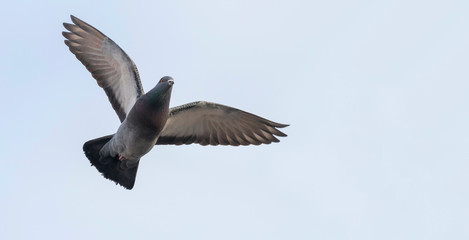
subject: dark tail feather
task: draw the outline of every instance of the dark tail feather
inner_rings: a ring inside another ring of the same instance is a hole
[[[101,172],[104,177],[113,181],[121,185],[129,190],[133,188],[135,182],[138,166],[138,162],[135,167],[125,169],[121,167],[121,161],[116,157],[107,159],[106,163],[102,163],[99,161],[100,157],[99,152],[104,145],[111,139],[113,135],[110,135],[99,138],[91,140],[87,142],[83,145],[83,149],[86,156],[88,158],[92,165],[96,167],[99,172]]]

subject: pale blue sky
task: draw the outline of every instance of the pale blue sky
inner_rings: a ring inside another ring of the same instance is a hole
[[[469,1],[459,1],[281,1],[241,0],[235,1],[80,1],[71,2],[11,1],[2,5],[0,16],[2,24],[0,70],[1,137],[0,192],[0,239],[345,239],[469,239],[469,110]],[[278,144],[249,147],[158,146],[142,159],[134,189],[130,192],[106,180],[91,166],[81,150],[86,140],[113,133],[120,124],[105,95],[88,72],[63,44],[62,22],[68,22],[71,13],[98,28],[122,47],[136,63],[145,89],[151,89],[161,77],[168,74],[175,79],[171,103],[174,106],[197,100],[206,100],[233,106],[291,126],[283,130],[289,135]]]

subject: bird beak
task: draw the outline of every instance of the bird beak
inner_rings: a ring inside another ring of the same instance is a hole
[[[169,79],[168,82],[169,85],[173,85],[174,84],[174,80],[173,79]]]

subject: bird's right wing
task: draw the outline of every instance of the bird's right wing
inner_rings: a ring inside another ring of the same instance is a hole
[[[172,144],[176,145],[197,143],[203,145],[230,145],[234,146],[251,144],[258,145],[263,143],[267,144],[280,141],[274,136],[287,136],[277,129],[289,126],[285,124],[280,124],[241,110],[224,105],[202,101],[187,104],[170,109],[170,116],[156,143],[157,145]]]
[[[66,38],[65,43],[73,54],[77,57],[97,81],[98,85],[103,88],[109,99],[121,122],[122,122],[138,98],[144,93],[136,66],[126,53],[115,43],[109,38],[92,26],[81,20],[71,15],[72,22],[75,24],[64,23],[64,27],[71,32],[62,32],[63,36]]]

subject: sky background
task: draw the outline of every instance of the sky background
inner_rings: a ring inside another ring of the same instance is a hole
[[[469,1],[367,1],[274,1],[252,0],[222,1],[9,1],[1,7],[0,105],[2,113],[0,120],[0,239],[366,239],[469,239],[469,94]],[[82,151],[82,144],[88,140],[116,132],[119,121],[105,95],[88,72],[62,42],[63,22],[70,22],[70,13],[93,25],[119,44],[137,64],[145,91],[151,89],[162,76],[169,75],[175,79],[171,102],[171,107],[198,100],[207,100],[239,108],[278,122],[292,124],[283,131],[289,135],[278,144],[244,147],[158,146],[142,159],[134,189],[129,191],[103,178],[89,163]]]

